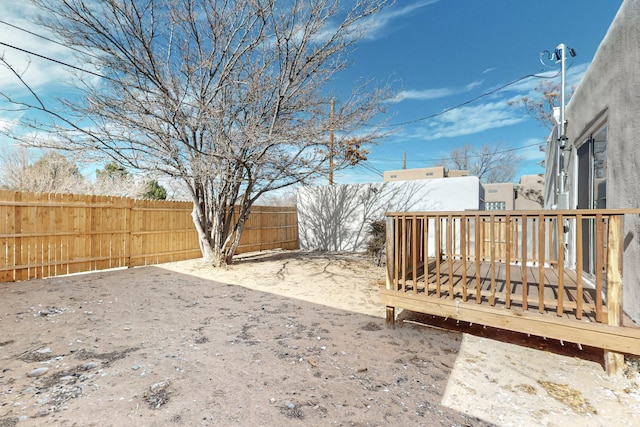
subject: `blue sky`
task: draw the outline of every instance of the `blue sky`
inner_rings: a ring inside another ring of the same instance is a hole
[[[388,127],[394,132],[372,147],[367,164],[337,173],[335,181],[341,183],[381,181],[382,177],[373,171],[400,169],[406,152],[408,168],[428,167],[457,147],[467,144],[478,146],[500,143],[522,155],[525,161],[518,175],[544,172],[537,164],[544,156],[536,147],[548,134],[547,129],[506,103],[529,94],[540,79],[528,79],[449,112],[426,120],[418,120],[466,102],[529,74],[557,72],[559,68],[544,68],[539,61],[540,51],[552,50],[562,42],[576,50],[577,56],[567,61],[567,83],[576,85],[588,66],[623,0],[441,0],[407,1],[399,0],[376,17],[366,38],[358,43],[349,60],[351,67],[338,75],[335,91],[347,91],[360,78],[374,79],[381,83],[390,83],[398,92],[395,101],[387,104],[387,113],[381,118],[391,125],[415,121],[410,124]],[[70,77],[64,67],[0,46],[0,50],[10,62],[27,71],[25,75],[34,88],[49,95],[65,90],[64,81]],[[0,23],[0,41],[68,62],[74,63],[72,52],[62,46],[52,44]],[[4,2],[1,20],[43,34],[29,21],[35,11],[24,2]],[[0,66],[0,91],[19,95],[22,91],[15,78]],[[13,126],[16,114],[0,110],[0,128]],[[12,143],[0,139],[0,148]]]
[[[374,29],[367,39],[361,42],[352,56],[353,67],[344,74],[346,81],[362,76],[392,82],[403,100],[388,105],[387,121],[391,124],[407,122],[438,113],[470,100],[529,74],[557,72],[559,68],[544,68],[539,60],[541,51],[554,49],[560,42],[575,49],[577,56],[567,62],[567,84],[577,84],[588,66],[623,0],[440,0],[432,1],[399,1],[382,14],[387,17],[380,19],[384,24]],[[393,128],[395,132],[370,150],[368,165],[379,171],[402,168],[403,153],[407,152],[407,168],[427,167],[448,154],[453,148],[468,144],[480,146],[499,142],[510,148],[515,148],[525,161],[518,175],[544,172],[537,164],[545,156],[536,146],[549,135],[547,129],[506,103],[530,93],[540,79],[528,79],[449,113],[431,119]],[[340,183],[381,180],[380,176],[364,167],[358,167],[339,173],[336,181]]]

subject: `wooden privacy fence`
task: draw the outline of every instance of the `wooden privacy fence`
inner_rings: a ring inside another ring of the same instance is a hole
[[[640,210],[575,210],[571,211],[452,212],[387,213],[387,289],[381,289],[381,302],[387,306],[387,324],[394,325],[396,307],[551,338],[598,347],[615,352],[640,354],[640,329],[631,325],[623,328],[622,295],[623,220],[625,214],[639,214]],[[567,266],[566,258],[575,258],[575,268]]]
[[[121,267],[130,267],[202,257],[192,218],[192,204],[188,202],[137,200],[120,197],[80,195],[25,193],[0,190],[0,282],[17,281],[75,273]],[[297,215],[295,207],[270,207],[254,206],[236,253],[278,248],[295,249],[298,245]]]

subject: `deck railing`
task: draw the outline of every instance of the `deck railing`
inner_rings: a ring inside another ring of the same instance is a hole
[[[431,295],[441,299],[443,292],[450,299],[458,298],[465,302],[471,299],[479,304],[486,300],[492,307],[500,300],[508,310],[515,301],[525,311],[534,306],[542,313],[552,305],[559,317],[569,310],[579,320],[587,313],[593,313],[597,322],[609,323],[620,317],[622,237],[624,211],[575,210],[571,211],[515,211],[500,213],[494,211],[456,212],[387,213],[387,259],[389,287],[396,286],[396,290]],[[565,288],[566,270],[583,272],[585,259],[593,274],[575,274],[575,290],[569,298]],[[551,298],[545,291],[545,269],[550,267],[557,271],[557,290]],[[453,262],[457,260],[463,265],[458,269],[461,278],[455,279]],[[533,281],[538,284],[537,295],[532,296],[528,285]],[[593,300],[586,301],[585,287],[593,288]],[[498,268],[504,269],[500,288],[496,285]],[[594,249],[586,258],[584,251],[588,248]],[[471,266],[475,276],[466,277]],[[572,262],[567,263],[567,258],[575,259],[575,268]],[[445,269],[448,277],[440,275]],[[519,278],[511,274],[517,270]],[[482,286],[490,279],[490,286]],[[483,268],[480,263],[489,264]]]
[[[602,210],[419,212],[386,213],[387,236],[386,247],[387,274],[386,289],[381,289],[381,302],[387,306],[387,326],[394,326],[397,307],[460,320],[598,347],[605,349],[605,363],[609,372],[620,371],[624,353],[640,354],[640,328],[623,326],[623,292],[622,275],[624,214],[640,214],[640,209]]]

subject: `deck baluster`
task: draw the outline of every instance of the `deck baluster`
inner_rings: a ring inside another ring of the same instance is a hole
[[[401,261],[402,267],[402,284],[401,288],[403,292],[406,292],[406,282],[408,262],[408,258],[407,254],[408,250],[407,239],[407,218],[404,214],[401,218],[402,222],[402,233],[401,237],[402,247],[401,254],[402,252],[402,257]]]
[[[583,264],[583,218],[581,214],[576,214],[575,227],[576,231],[575,235],[576,261],[576,272],[580,274],[576,274],[576,308],[575,315],[578,320],[582,320],[583,310],[583,282],[582,278]]]
[[[429,295],[429,285],[428,287],[429,279],[429,235],[429,219],[427,215],[423,216],[424,228],[423,232],[424,234],[424,291],[425,295]]]
[[[544,308],[545,276],[544,272],[545,262],[545,246],[544,242],[545,238],[545,222],[544,215],[540,214],[538,218],[538,239],[539,241],[538,246],[539,250],[538,259],[539,275],[538,282],[538,309],[540,313],[544,313]]]
[[[466,247],[468,239],[467,238],[467,219],[465,215],[461,215],[460,224],[460,233],[459,233],[461,241],[460,242],[461,257],[462,269],[462,278],[461,282],[462,286],[462,298],[465,303],[467,300],[467,254]]]
[[[522,307],[523,311],[528,311],[528,294],[527,271],[527,215],[523,213],[522,218],[522,222],[521,226],[522,230],[521,249],[521,257],[522,289]]]
[[[596,292],[596,320],[599,322],[603,322],[602,314],[603,300],[602,302],[603,282],[603,269],[604,247],[604,224],[602,216],[600,213],[597,213],[595,221],[596,247],[595,256],[595,270]]]
[[[448,271],[449,281],[449,298],[454,300],[454,293],[453,270],[453,254],[455,251],[452,247],[452,235],[453,221],[452,216],[450,213],[446,218],[447,223],[446,238],[446,251]]]
[[[419,248],[417,240],[417,224],[418,226],[417,216],[411,216],[411,245],[412,279],[412,283],[413,293],[417,295],[417,269]]]
[[[490,296],[489,303],[491,306],[495,306],[496,278],[496,252],[495,254],[496,240],[495,229],[496,225],[495,221],[495,217],[492,213],[490,216],[489,226],[490,224],[490,253],[491,273]]]
[[[506,243],[505,254],[505,290],[506,294],[505,301],[505,307],[510,310],[511,306],[511,259],[512,233],[511,235],[512,229],[511,218],[509,214],[506,214],[505,219],[505,239]]]
[[[563,304],[564,302],[564,253],[565,249],[564,242],[564,224],[563,215],[559,214],[557,217],[557,231],[559,246],[558,244],[559,249],[557,257],[558,280],[557,287],[558,285],[557,302],[557,315],[562,317],[564,310]]]
[[[476,303],[480,305],[482,301],[481,290],[481,270],[480,272],[481,251],[480,230],[482,226],[480,217],[477,213],[475,216],[475,254],[476,276]]]
[[[442,253],[441,242],[442,237],[441,232],[441,219],[439,215],[435,215],[435,246],[436,244],[435,262],[436,272],[435,276],[436,282],[435,281],[436,290],[436,295],[439,299],[441,295],[441,291],[440,287],[441,283],[440,277],[441,269],[441,251]]]

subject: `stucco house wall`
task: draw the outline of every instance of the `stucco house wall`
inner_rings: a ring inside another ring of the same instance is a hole
[[[478,210],[481,196],[481,186],[478,177],[447,178],[425,179],[406,181],[377,183],[306,187],[298,189],[297,202],[300,248],[307,250],[352,251],[361,252],[366,250],[366,244],[369,237],[368,228],[372,221],[384,219],[385,212],[390,211],[405,212]]]
[[[606,127],[606,170],[602,172],[606,182],[606,206],[597,206],[609,208],[640,208],[640,30],[640,0],[625,0],[619,10],[587,71],[572,97],[565,111],[567,144],[565,150],[559,150],[557,138],[553,134],[547,147],[547,166],[545,181],[549,187],[544,205],[548,208],[558,204],[557,154],[563,153],[567,175],[565,185],[568,209],[579,208],[578,193],[585,184],[579,169],[579,151],[589,138]],[[624,269],[623,274],[624,310],[636,323],[640,323],[640,217],[636,215],[626,215],[624,237]]]

